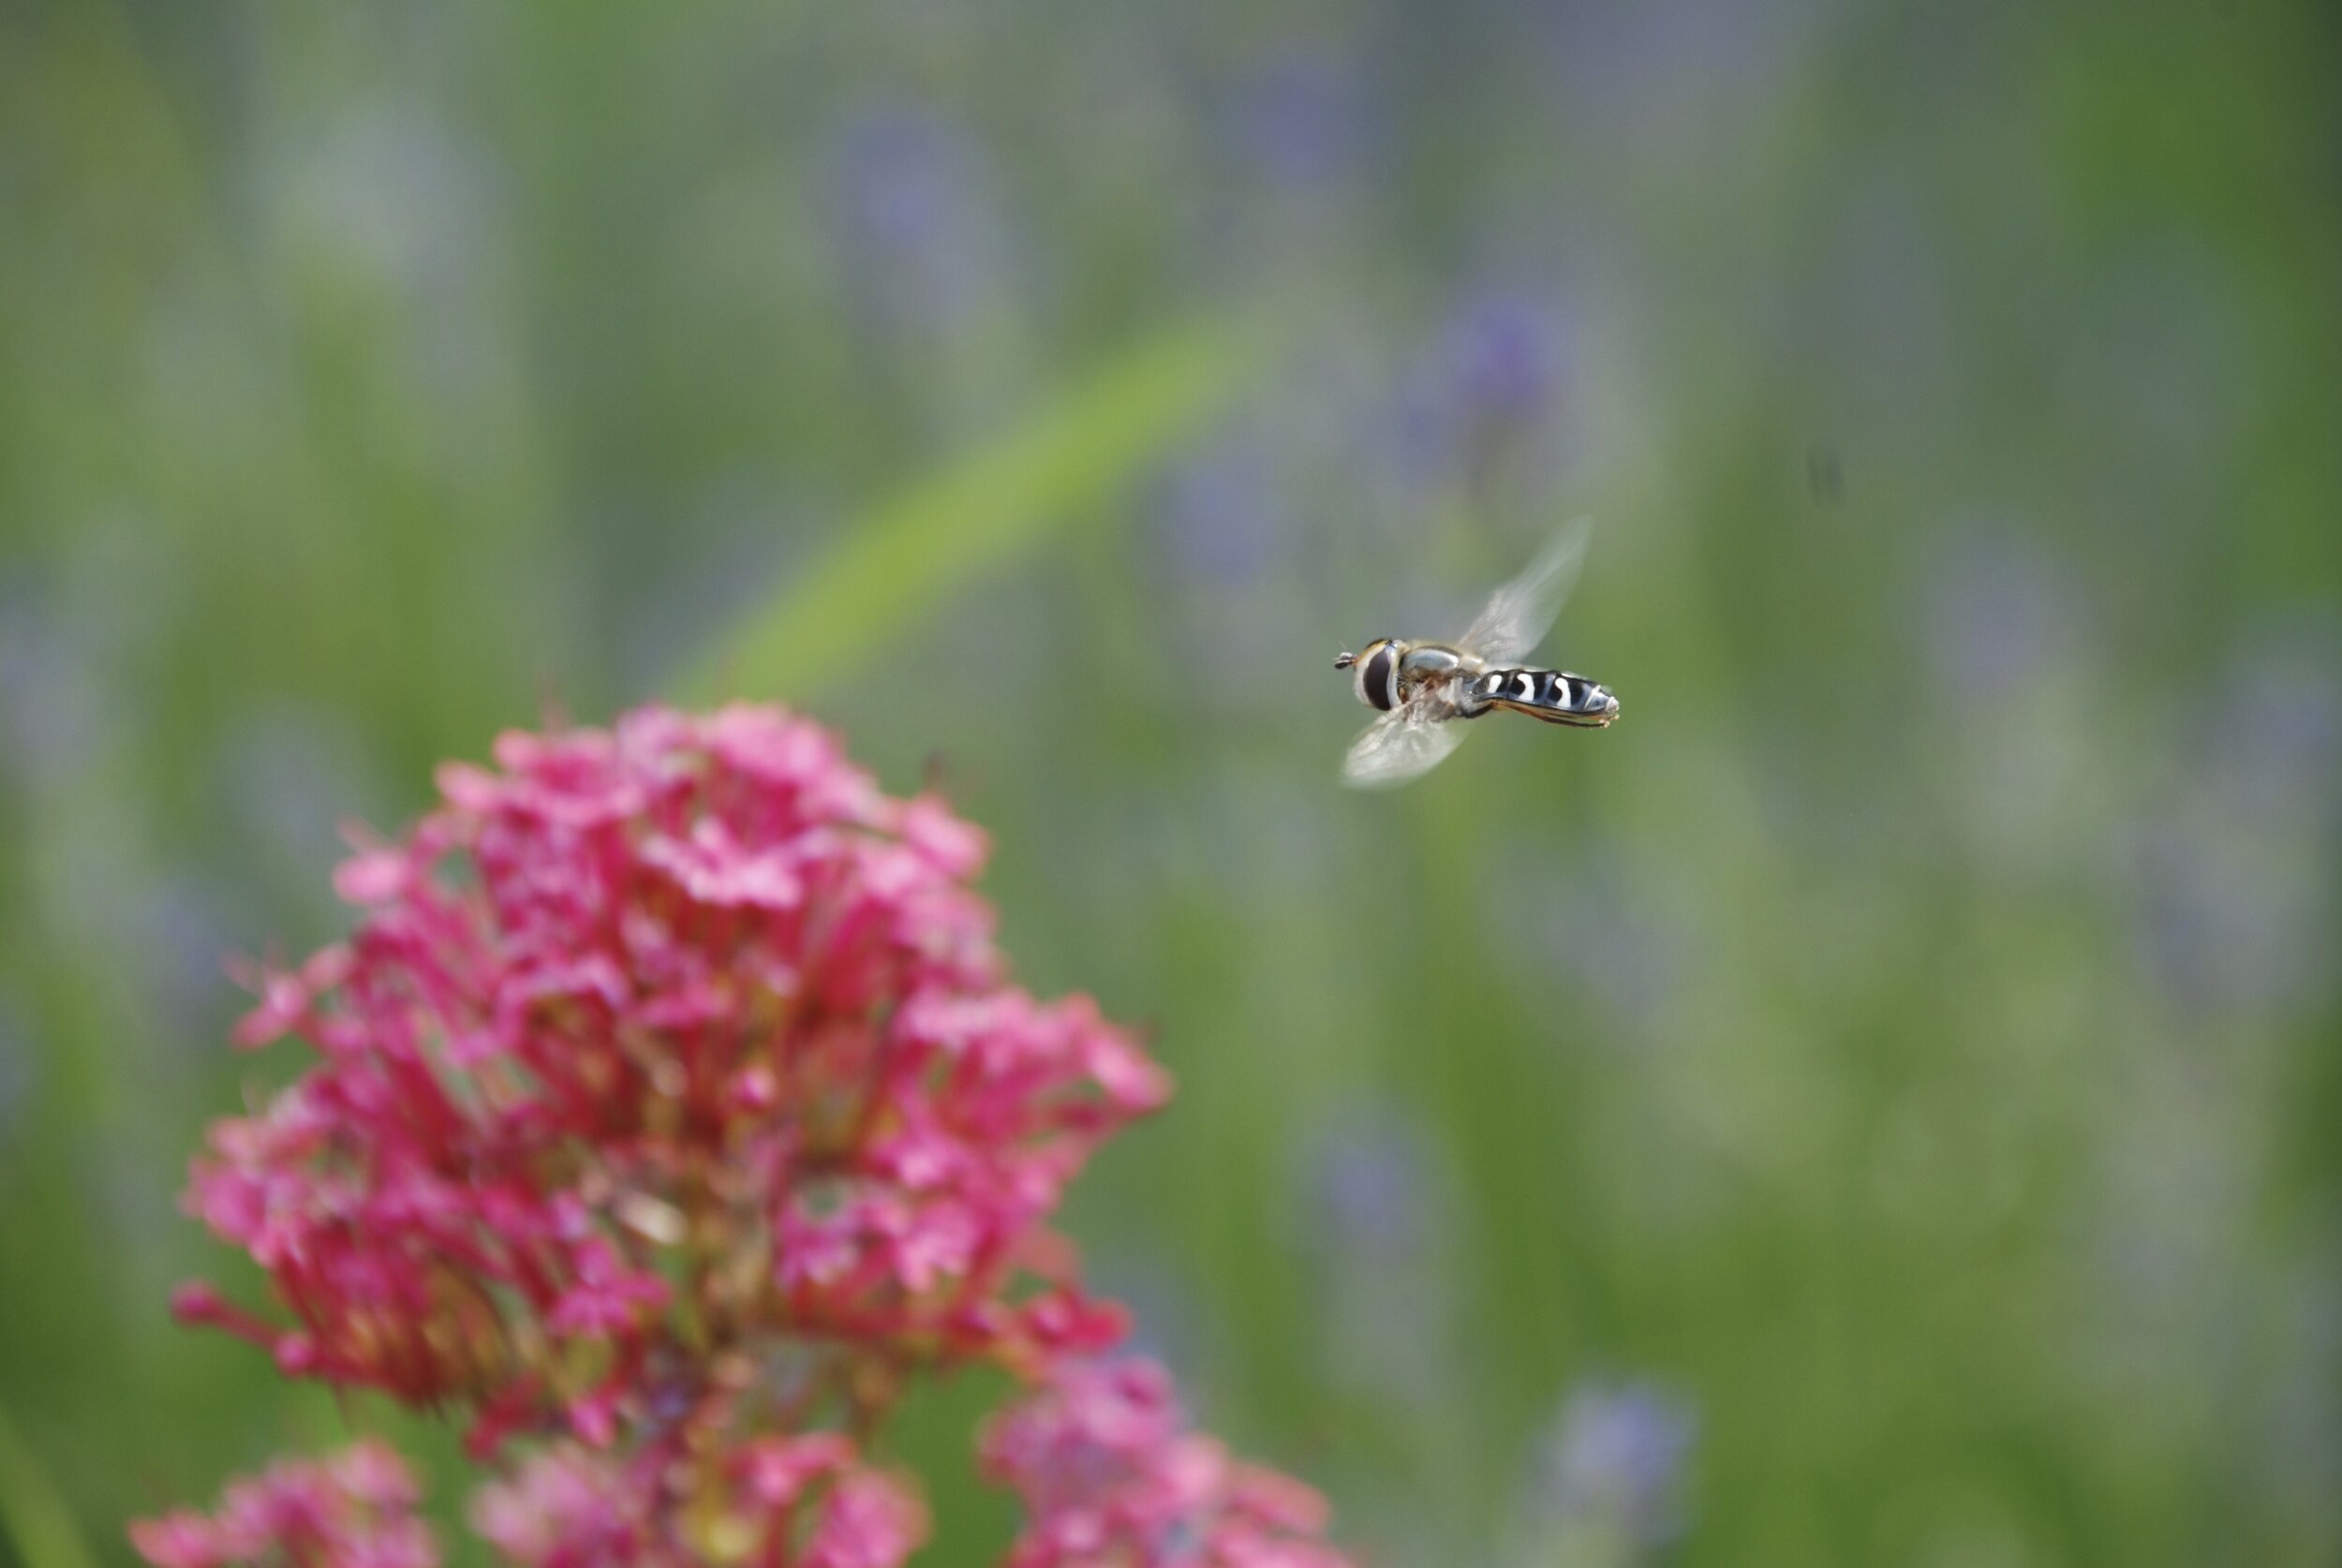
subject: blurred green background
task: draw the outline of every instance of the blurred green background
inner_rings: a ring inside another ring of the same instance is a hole
[[[326,882],[345,816],[393,827],[425,806],[432,764],[552,711],[596,722],[645,697],[785,696],[831,722],[897,792],[934,771],[997,843],[987,881],[1024,978],[1149,1027],[1182,1093],[1092,1169],[1069,1221],[1217,1430],[1333,1493],[1342,1536],[1371,1564],[2293,1564],[2342,1562],[2342,1094],[2335,954],[2342,729],[2342,22],[2315,4],[1508,0],[810,6],[0,0],[0,1562],[124,1563],[120,1524],[345,1423],[241,1345],[169,1324],[174,1280],[243,1275],[173,1206],[200,1127],[292,1063],[231,1057],[223,954],[308,949],[342,928]],[[1374,635],[1449,631],[1566,516],[1600,519],[1587,574],[1546,654],[1615,687],[1625,717],[1600,734],[1496,721],[1436,775],[1385,797],[1333,787],[1358,709],[1329,658]],[[1003,1515],[947,1473],[935,1564],[989,1561]],[[956,1393],[921,1412],[912,1451],[953,1454],[977,1399]],[[442,1516],[459,1506],[446,1443],[361,1406],[436,1458]]]

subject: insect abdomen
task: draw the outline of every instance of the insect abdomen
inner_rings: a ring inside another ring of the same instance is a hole
[[[1601,686],[1581,676],[1553,670],[1519,667],[1488,670],[1474,677],[1467,688],[1471,714],[1476,715],[1495,706],[1507,707],[1547,722],[1592,726],[1607,725],[1617,713],[1615,699]]]

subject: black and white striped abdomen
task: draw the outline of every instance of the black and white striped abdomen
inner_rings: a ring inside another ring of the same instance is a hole
[[[1579,675],[1553,670],[1518,667],[1487,670],[1471,678],[1464,689],[1461,717],[1475,717],[1494,707],[1506,707],[1547,722],[1595,727],[1607,726],[1619,712],[1617,699],[1605,688]]]

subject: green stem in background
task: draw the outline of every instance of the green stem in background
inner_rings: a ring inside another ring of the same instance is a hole
[[[1261,356],[1260,340],[1221,320],[1178,325],[1149,335],[1031,413],[1001,436],[848,526],[831,548],[720,642],[685,685],[689,692],[796,697],[871,654],[974,575],[1080,517],[1096,517],[1114,496],[1224,408]]]
[[[25,1568],[95,1568],[95,1561],[48,1472],[5,1413],[0,1412],[0,1536],[7,1541]]]

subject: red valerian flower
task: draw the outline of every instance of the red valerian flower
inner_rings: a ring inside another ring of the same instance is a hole
[[[242,1042],[298,1035],[319,1060],[259,1115],[219,1123],[193,1174],[188,1207],[265,1267],[292,1322],[273,1324],[200,1293],[181,1311],[262,1340],[289,1371],[425,1404],[468,1404],[482,1452],[520,1429],[567,1429],[591,1442],[704,1398],[704,1348],[814,1336],[882,1363],[986,1358],[1030,1368],[1061,1349],[1111,1343],[1120,1323],[1045,1268],[1067,1252],[1045,1228],[1063,1187],[1102,1139],[1168,1095],[1163,1072],[1084,998],[1045,1004],[1004,982],[987,906],[966,884],[985,854],[982,836],[933,799],[889,800],[816,727],[771,709],[735,706],[704,718],[647,708],[609,731],[503,736],[496,770],[442,768],[442,805],[397,842],[366,844],[336,880],[364,911],[353,938],[291,970],[266,973]],[[838,1370],[823,1395],[846,1395],[871,1383]]]
[[[772,707],[734,706],[703,717],[650,706],[601,730],[504,734],[490,767],[442,767],[438,806],[396,840],[363,839],[334,882],[361,912],[349,940],[252,978],[259,1001],[236,1032],[246,1047],[295,1036],[312,1058],[259,1113],[216,1123],[193,1168],[185,1206],[267,1272],[273,1305],[238,1305],[200,1281],[180,1288],[173,1311],[263,1345],[285,1372],[465,1416],[469,1455],[497,1476],[474,1495],[472,1523],[508,1560],[535,1568],[751,1562],[780,1568],[895,1568],[926,1535],[916,1485],[882,1460],[887,1414],[911,1378],[988,1362],[1041,1393],[995,1430],[998,1472],[1024,1492],[1037,1517],[1019,1565],[1171,1563],[1181,1541],[1235,1568],[1321,1568],[1314,1495],[1229,1462],[1209,1440],[1176,1434],[1104,1449],[1122,1469],[1107,1492],[1060,1493],[1069,1469],[1015,1458],[1039,1442],[1087,1442],[1109,1386],[1086,1368],[1127,1332],[1123,1310],[1083,1291],[1072,1245],[1048,1225],[1064,1189],[1102,1142],[1169,1096],[1164,1071],[1085,996],[1042,1001],[1009,982],[986,901],[971,889],[986,840],[934,798],[890,799],[817,727]],[[164,1568],[243,1562],[258,1541],[293,1561],[402,1567],[408,1536],[381,1524],[380,1563],[293,1530],[232,1536],[222,1523],[178,1516],[138,1528],[141,1548]],[[1126,1404],[1177,1427],[1166,1389],[1125,1371]]]
[[[284,1460],[258,1477],[230,1484],[215,1516],[185,1511],[130,1526],[132,1544],[155,1568],[436,1568],[440,1561],[426,1529],[411,1515],[418,1494],[398,1455],[379,1442],[365,1440],[328,1461]]]

